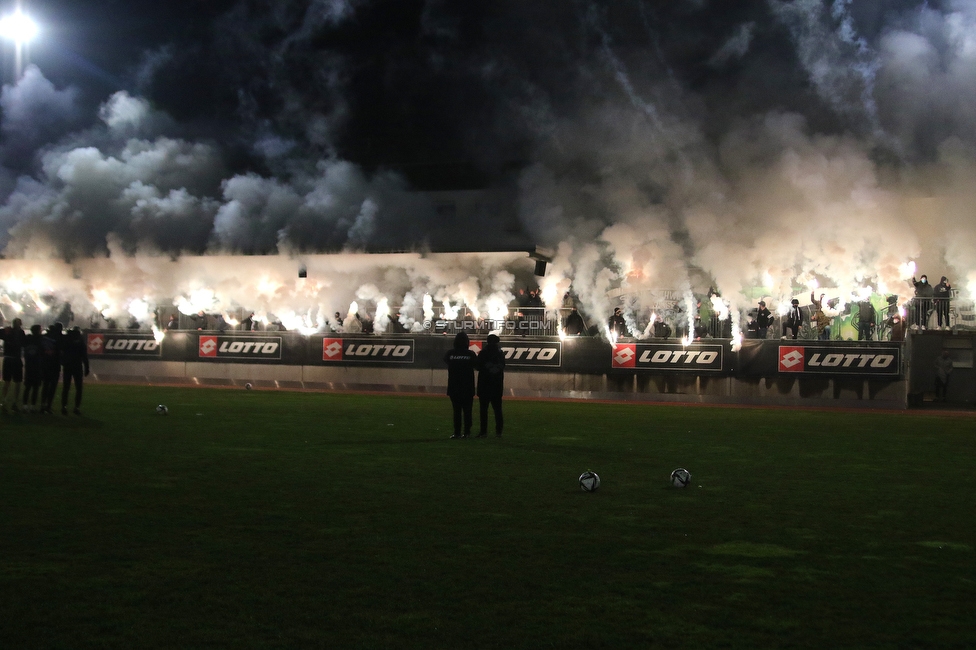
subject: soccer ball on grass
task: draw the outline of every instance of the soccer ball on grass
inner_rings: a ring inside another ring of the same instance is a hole
[[[683,468],[676,468],[671,474],[670,480],[674,487],[682,488],[686,487],[691,481],[691,473],[687,470]]]
[[[589,492],[597,491],[601,483],[599,475],[591,471],[587,471],[579,476],[579,483],[582,490]]]
[[[159,415],[166,415],[168,414],[168,410],[167,406],[161,404],[156,407],[156,413]]]

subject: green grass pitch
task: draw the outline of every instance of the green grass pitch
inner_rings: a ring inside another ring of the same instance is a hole
[[[87,389],[84,417],[9,415],[0,418],[0,648],[268,648],[593,648],[976,648],[976,517],[976,436],[971,418],[954,416],[507,400],[504,438],[450,440],[450,407],[447,398],[91,385]],[[599,473],[603,486],[595,493],[582,493],[576,479],[587,468]],[[692,485],[683,491],[669,486],[669,473],[679,465],[693,472]],[[168,416],[154,413],[159,402],[170,407]]]

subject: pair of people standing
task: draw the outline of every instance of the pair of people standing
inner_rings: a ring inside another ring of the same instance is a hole
[[[470,341],[466,333],[461,332],[455,336],[453,348],[445,354],[444,360],[448,367],[448,381],[447,394],[451,399],[453,410],[453,438],[467,438],[471,433],[473,398],[477,391],[480,410],[480,429],[478,437],[487,437],[488,409],[490,405],[494,413],[496,436],[501,437],[503,428],[502,399],[504,387],[504,372],[505,362],[498,335],[488,335],[485,345],[477,356],[469,349]],[[475,368],[479,371],[476,392],[474,375]]]

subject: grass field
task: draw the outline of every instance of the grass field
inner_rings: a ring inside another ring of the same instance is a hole
[[[87,388],[85,417],[7,415],[0,420],[0,648],[168,647],[493,648],[734,648],[976,648],[976,436],[971,418],[958,416],[521,401],[506,402],[507,428],[503,439],[450,440],[450,408],[446,398],[347,395],[92,385]],[[678,465],[693,471],[693,485],[684,491],[670,487],[667,476]],[[576,479],[587,468],[598,472],[604,484],[596,493],[582,493]],[[169,405],[169,416],[156,416],[157,403]]]

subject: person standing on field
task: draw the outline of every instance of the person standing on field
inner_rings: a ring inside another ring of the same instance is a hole
[[[0,330],[0,337],[4,342],[2,377],[3,381],[2,395],[3,403],[0,409],[4,413],[8,412],[7,397],[11,382],[15,384],[14,396],[10,408],[15,412],[19,411],[20,395],[21,384],[23,380],[23,361],[22,357],[23,347],[26,340],[26,334],[22,327],[22,322],[21,318],[14,318],[12,326]]]
[[[479,370],[477,388],[477,394],[479,398],[480,418],[480,429],[478,437],[487,437],[488,409],[490,405],[494,413],[496,437],[501,437],[503,428],[502,399],[504,388],[504,376],[505,358],[500,346],[500,338],[496,335],[492,334],[487,337],[486,344],[478,355],[477,366]]]
[[[24,381],[23,404],[25,411],[35,411],[42,383],[41,340],[41,327],[38,323],[30,327],[30,333],[26,336],[23,350],[24,362]]]
[[[63,325],[59,322],[55,322],[48,329],[41,338],[41,361],[43,385],[42,390],[42,413],[52,414],[52,406],[61,372],[61,355],[63,340]]]
[[[466,333],[460,332],[455,336],[453,348],[445,354],[444,360],[448,367],[448,380],[447,395],[450,397],[453,409],[453,432],[452,439],[467,438],[470,434],[472,426],[472,410],[475,391],[474,371],[477,359],[475,355],[469,348],[469,339]],[[462,434],[462,419],[464,428]]]
[[[87,353],[87,346],[79,327],[74,327],[66,333],[62,352],[63,374],[64,379],[62,393],[62,405],[61,414],[68,415],[67,405],[72,379],[76,387],[73,413],[77,415],[81,415],[80,407],[83,393],[83,378],[89,375],[89,361]]]

